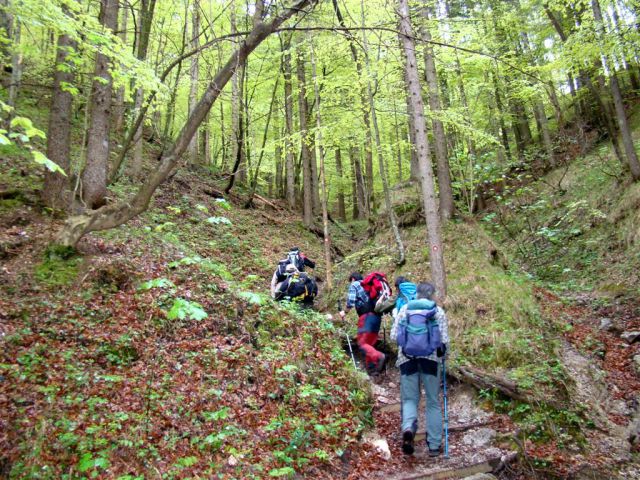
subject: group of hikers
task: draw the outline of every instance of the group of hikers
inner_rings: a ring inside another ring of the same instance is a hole
[[[418,407],[423,384],[426,396],[426,440],[429,456],[436,457],[442,453],[443,420],[439,394],[442,385],[446,390],[446,384],[443,380],[445,359],[449,342],[447,317],[444,311],[434,300],[435,288],[430,282],[413,283],[403,276],[396,277],[394,284],[396,291],[395,296],[384,273],[372,272],[364,278],[360,272],[353,272],[350,276],[345,308],[338,313],[343,320],[353,308],[358,315],[357,344],[365,359],[365,367],[370,374],[375,375],[383,370],[387,356],[376,349],[383,315],[392,314],[393,324],[390,333],[391,340],[397,342],[398,354],[395,366],[400,370],[402,449],[405,454],[413,455],[418,422]],[[277,300],[297,301],[306,306],[312,306],[317,290],[316,282],[303,271],[305,267],[315,268],[315,264],[296,248],[292,248],[286,259],[280,261],[272,279],[271,288],[272,296]],[[445,453],[449,449],[445,437]]]

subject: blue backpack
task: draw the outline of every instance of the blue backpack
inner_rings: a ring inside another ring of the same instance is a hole
[[[438,323],[435,319],[437,309],[434,303],[432,308],[421,310],[407,310],[405,318],[399,322],[397,340],[398,346],[402,348],[403,354],[408,357],[426,357],[434,353],[439,348],[443,346],[441,339],[440,329]]]

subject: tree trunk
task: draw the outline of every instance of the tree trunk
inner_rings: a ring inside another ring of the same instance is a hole
[[[556,166],[553,144],[551,138],[548,126],[548,123],[545,111],[544,105],[540,100],[534,104],[534,112],[536,119],[540,126],[540,134],[543,146],[547,155],[547,159],[548,165],[552,168]]]
[[[282,68],[284,83],[285,129],[286,127],[285,138],[286,160],[286,197],[290,208],[294,209],[296,205],[295,192],[295,163],[293,147],[291,139],[293,132],[293,99],[292,80],[291,57],[290,49],[292,36],[288,35],[285,41],[281,46],[283,52],[282,61]]]
[[[317,149],[315,148],[316,140],[316,136],[315,132],[310,132],[309,135],[310,140],[311,178],[312,203],[314,216],[320,215],[322,208],[320,196],[320,191],[319,178]]]
[[[401,183],[403,178],[402,157],[402,143],[400,129],[397,116],[397,108],[394,96],[393,110],[394,114],[394,129],[396,148],[396,155],[398,168],[397,179],[397,183]]]
[[[340,148],[339,147],[335,149],[336,172],[338,177],[337,209],[337,214],[338,218],[344,222],[346,222],[346,211],[344,189],[344,175]]]
[[[140,4],[140,21],[139,30],[137,33],[136,56],[138,60],[145,61],[147,55],[153,17],[155,8],[156,0],[142,0]],[[138,178],[142,171],[143,155],[143,136],[144,122],[136,130],[133,139],[134,148],[133,153],[133,159],[131,167],[131,177]],[[135,120],[138,113],[142,110],[144,101],[144,89],[140,86],[136,91],[134,111],[133,119]]]
[[[628,121],[617,77],[614,70],[614,65],[608,65],[611,70],[611,75],[609,83],[614,103],[615,111],[624,146],[628,164],[634,181],[640,180],[640,166],[634,145],[631,130]],[[591,0],[591,2],[597,29],[601,38],[604,38],[605,34],[603,20],[599,2],[598,0]],[[603,55],[604,61],[608,63],[607,56]]]
[[[312,176],[311,162],[310,139],[308,135],[307,118],[308,112],[306,96],[306,85],[304,55],[302,48],[303,37],[299,36],[296,52],[296,68],[298,83],[298,104],[301,140],[301,149],[303,180],[303,222],[306,227],[310,227],[313,222],[313,196],[312,189],[313,185]]]
[[[13,18],[14,25],[12,29],[12,49],[11,62],[12,66],[10,83],[8,90],[7,104],[15,109],[19,89],[21,82],[23,70],[23,53],[20,46],[21,38],[21,25],[19,20]],[[13,117],[14,113],[13,111],[9,113],[9,118]]]
[[[124,127],[126,109],[125,104],[125,87],[123,86],[118,89],[116,96],[114,110],[114,130],[116,134],[121,134]],[[128,11],[128,7],[123,3],[119,6],[120,18],[119,37],[123,44],[126,45],[127,41]]]
[[[357,201],[355,205],[357,205],[357,214],[355,219],[365,219],[368,211],[366,203],[367,201],[365,185],[361,165],[359,148],[356,146],[352,146],[349,151],[350,159],[353,165],[355,178],[356,191]]]
[[[358,199],[357,178],[355,171],[355,166],[352,160],[350,163],[351,167],[352,179],[351,185],[352,207],[352,219],[356,221],[359,217]]]
[[[188,109],[189,113],[194,109],[197,103],[198,95],[199,69],[199,54],[191,56],[190,71],[190,82],[189,105]],[[194,0],[192,16],[192,35],[191,46],[194,50],[199,48],[200,18],[200,0]],[[192,166],[198,164],[198,132],[197,130],[188,148],[189,162]]]
[[[87,160],[82,176],[82,198],[87,207],[92,209],[102,207],[105,203],[110,145],[109,136],[110,132],[112,80],[109,68],[109,59],[103,52],[97,52],[96,57],[94,76],[91,93],[91,115],[89,129],[87,135]],[[118,0],[101,0],[100,22],[108,30],[114,30],[117,26]]]
[[[501,139],[502,145],[508,161],[510,162],[512,158],[511,153],[509,142],[508,131],[505,124],[504,119],[504,112],[505,114],[504,106],[500,92],[496,72],[492,71],[492,77],[494,86],[494,90],[496,106],[498,113],[499,123],[501,135]]]
[[[410,179],[416,181],[420,179],[420,168],[416,149],[415,126],[414,120],[413,107],[410,96],[406,95],[408,122],[408,137],[411,155],[410,158]],[[408,86],[408,81],[406,77],[406,70],[404,75],[405,79],[405,82]]]
[[[318,0],[300,0],[267,23],[261,21],[240,44],[227,61],[219,70],[206,89],[196,107],[190,115],[174,143],[167,148],[156,169],[140,187],[138,191],[133,197],[117,203],[105,206],[95,211],[69,218],[57,236],[57,243],[68,246],[74,246],[88,232],[107,229],[123,224],[146,210],[157,187],[168,178],[177,166],[192,137],[225,86],[240,65],[242,65],[259,44],[282,25],[289,18],[309,6],[314,7]]]
[[[258,182],[258,178],[263,157],[267,141],[273,111],[277,93],[279,81],[279,75],[275,81],[270,103],[263,135],[261,147],[254,175],[250,185],[250,192],[244,208],[249,208],[253,203],[253,197],[254,197]]]
[[[360,91],[360,96],[365,139],[364,145],[365,151],[365,158],[366,180],[364,187],[366,199],[365,206],[368,210],[359,212],[359,217],[365,216],[371,213],[370,208],[373,208],[371,204],[373,197],[373,163],[372,140],[372,133],[369,113],[367,108],[368,102],[367,95],[367,91],[364,85],[364,81],[362,69],[362,63],[358,56],[354,37],[347,29],[347,37],[349,41],[351,56],[356,68],[357,77],[363,84]],[[347,28],[343,17],[338,5],[337,0],[332,0],[335,13],[342,28]]]
[[[328,207],[328,198],[325,173],[324,157],[322,144],[321,115],[321,108],[320,99],[313,44],[311,43],[310,55],[311,59],[312,75],[314,83],[315,104],[316,118],[317,135],[315,147],[319,161],[320,184],[322,191],[322,199],[321,203],[322,209],[324,250],[325,258],[326,288],[328,293],[333,289],[332,271],[331,248],[331,242],[329,230]]]
[[[453,214],[454,206],[453,193],[451,183],[451,178],[446,146],[446,136],[443,124],[436,116],[442,111],[439,95],[439,88],[433,50],[429,42],[432,38],[427,24],[422,31],[422,36],[425,41],[425,72],[428,88],[428,94],[430,109],[435,114],[432,122],[434,139],[434,148],[437,165],[437,171],[439,191],[439,199],[440,215],[444,221],[450,219]],[[424,5],[423,12],[425,19],[429,19],[428,9]]]
[[[365,29],[362,32],[365,64],[367,72],[367,91],[375,141],[379,172],[382,181],[385,203],[390,225],[392,230],[398,251],[398,257],[396,264],[400,266],[405,263],[405,255],[404,246],[401,238],[395,213],[392,206],[387,177],[382,152],[382,145],[375,107],[375,103],[371,84],[371,80],[369,80],[372,76],[368,52],[368,44]],[[364,29],[364,1],[360,0],[363,14],[362,20]]]
[[[413,112],[415,129],[416,149],[420,167],[421,183],[427,227],[427,233],[430,250],[430,261],[431,273],[436,288],[438,299],[441,303],[446,297],[446,277],[441,234],[440,219],[435,191],[432,165],[425,118],[415,50],[414,38],[409,16],[408,0],[398,0],[399,5],[400,27],[401,38],[404,48],[407,85]]]
[[[71,148],[70,141],[73,100],[72,94],[63,87],[67,85],[73,85],[75,76],[73,67],[68,61],[68,57],[77,47],[77,43],[70,37],[66,35],[59,35],[57,43],[57,50],[53,86],[52,100],[49,117],[49,124],[47,138],[47,157],[61,167],[70,176],[70,158]],[[47,206],[55,210],[68,210],[70,203],[69,178],[46,169],[42,194],[42,199]]]
[[[278,142],[275,146],[275,150],[274,154],[275,158],[275,192],[277,198],[284,198],[283,193],[283,165],[282,156],[283,154],[281,145]]]
[[[232,119],[232,139],[231,158],[233,162],[237,163],[232,172],[233,178],[235,180],[236,171],[243,164],[244,150],[243,103],[244,65],[238,65],[232,81],[231,111]],[[230,4],[231,12],[231,33],[236,35],[237,31],[236,8],[235,0],[231,0]]]

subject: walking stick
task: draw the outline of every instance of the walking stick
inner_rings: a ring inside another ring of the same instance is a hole
[[[348,333],[344,332],[345,336],[347,340],[351,358],[355,369],[357,370],[357,367],[350,340]],[[337,299],[337,303],[338,311],[341,312],[342,310],[341,305],[341,301]]]
[[[442,362],[442,382],[443,388],[444,410],[444,419],[445,439],[444,458],[449,458],[448,443],[448,407],[446,373],[446,361],[443,355]]]

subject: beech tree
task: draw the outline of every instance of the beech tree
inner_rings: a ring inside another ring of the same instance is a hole
[[[316,5],[315,0],[298,0],[291,6],[284,9],[268,21],[261,21],[256,24],[248,35],[240,43],[237,49],[233,51],[226,63],[220,68],[208,86],[182,128],[176,139],[163,155],[157,168],[140,187],[134,196],[127,200],[103,206],[97,210],[69,218],[58,234],[57,240],[61,245],[74,246],[86,234],[91,231],[108,229],[124,223],[138,215],[147,209],[155,191],[160,184],[165,181],[175,168],[197,129],[231,77],[250,55],[262,42],[288,19],[305,8]]]
[[[407,90],[412,110],[415,144],[420,170],[420,180],[425,214],[427,225],[427,236],[430,249],[430,260],[431,272],[438,296],[443,301],[446,297],[446,278],[440,220],[434,182],[430,148],[427,132],[423,101],[416,56],[414,37],[409,14],[408,0],[399,0],[399,27],[406,60],[405,66],[406,72]]]

